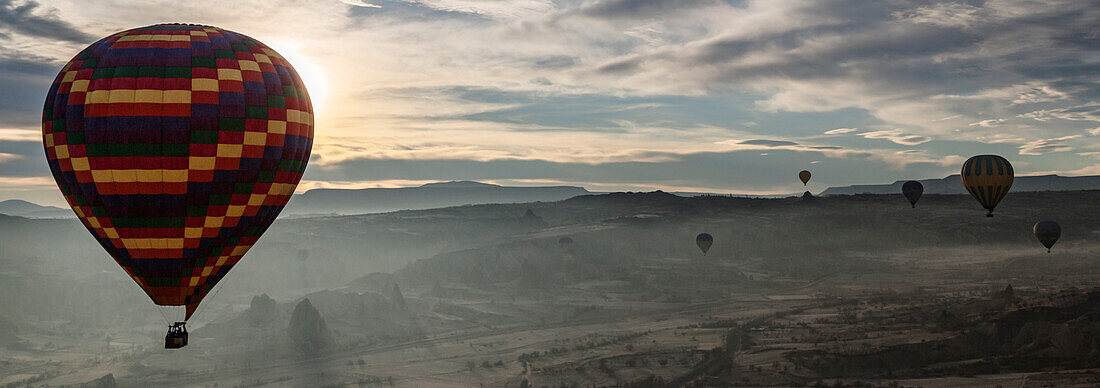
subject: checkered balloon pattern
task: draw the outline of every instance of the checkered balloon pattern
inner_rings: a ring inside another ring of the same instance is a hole
[[[313,139],[313,111],[305,86],[287,60],[263,44],[242,34],[210,26],[172,24],[150,26],[117,33],[90,45],[64,66],[49,90],[43,111],[43,140],[51,172],[69,204],[95,238],[158,305],[185,306],[188,319],[213,286],[226,275],[273,222],[294,191],[308,162]]]

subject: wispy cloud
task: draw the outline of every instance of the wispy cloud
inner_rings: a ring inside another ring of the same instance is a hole
[[[42,133],[36,130],[29,130],[6,128],[0,128],[0,141],[23,142],[42,142]]]
[[[846,134],[858,131],[858,129],[854,128],[836,128],[838,129],[829,130],[824,132],[824,134],[829,135],[833,135]]]
[[[377,8],[381,8],[381,6],[376,4],[371,3],[363,0],[339,0],[342,2],[351,5],[360,7]]]
[[[80,30],[70,23],[62,19],[57,15],[56,10],[44,7],[38,1],[30,0],[19,2],[11,0],[0,0],[0,28],[14,33],[76,43],[90,43],[97,38]]]
[[[378,188],[391,188],[419,186],[424,184],[438,182],[438,180],[404,180],[394,179],[392,180],[328,180],[324,181],[310,180],[302,180],[296,189],[296,193],[300,193],[315,189],[355,189]]]
[[[1068,144],[1068,140],[1079,138],[1082,135],[1073,135],[1056,138],[1044,139],[1029,142],[1020,146],[1019,151],[1019,155],[1042,155],[1047,153],[1072,151],[1073,147]]]
[[[441,11],[465,13],[512,19],[543,15],[557,8],[552,1],[544,0],[501,0],[489,1],[467,0],[402,0],[406,2]]]
[[[969,126],[976,127],[993,127],[1005,122],[1007,119],[988,119],[980,121],[969,124]]]
[[[1062,108],[1046,109],[1020,114],[1019,117],[1033,119],[1039,121],[1047,121],[1052,119],[1056,119],[1076,121],[1095,121],[1100,122],[1100,103],[1091,103]]]
[[[883,130],[860,133],[859,136],[870,139],[882,139],[891,141],[898,144],[907,145],[917,145],[931,141],[930,137],[903,133],[900,129],[895,129],[891,130]]]
[[[52,177],[8,177],[0,176],[0,187],[2,187],[6,190],[20,190],[29,191],[56,188],[56,183]]]

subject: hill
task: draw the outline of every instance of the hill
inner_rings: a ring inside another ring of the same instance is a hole
[[[0,214],[30,218],[75,218],[75,214],[69,209],[65,209],[57,207],[39,205],[25,200],[12,200],[0,201]]]
[[[990,219],[970,196],[930,194],[913,210],[900,194],[768,199],[710,196],[686,198],[662,192],[583,195],[560,201],[516,204],[489,204],[375,214],[292,218],[278,220],[206,301],[191,323],[192,344],[168,358],[159,347],[165,329],[156,308],[75,219],[45,220],[0,216],[0,315],[14,327],[0,342],[0,351],[80,360],[107,347],[127,355],[92,367],[69,360],[50,366],[51,386],[113,374],[121,386],[285,384],[296,386],[388,382],[391,374],[405,382],[437,382],[442,386],[522,386],[558,386],[586,382],[603,386],[654,386],[634,382],[702,380],[697,386],[807,386],[828,378],[909,379],[905,386],[942,386],[924,379],[983,373],[1039,373],[1020,362],[1042,357],[1034,366],[1059,369],[1093,366],[1099,347],[1085,339],[1096,339],[1096,297],[1077,293],[1050,303],[1043,300],[1062,288],[1100,286],[1097,203],[1100,191],[1010,193]],[[306,297],[332,333],[333,344],[322,357],[301,353],[287,335],[292,315]],[[1037,219],[1057,219],[1065,232],[1052,253],[1046,253],[1029,229]],[[36,367],[38,359],[0,362],[0,376]],[[694,244],[696,233],[712,233],[715,243],[705,257]],[[299,375],[292,365],[311,372]]]
[[[1065,177],[1057,175],[1043,175],[1039,176],[1017,176],[1011,188],[1012,192],[1063,191],[1094,190],[1100,189],[1100,176]],[[868,185],[856,185],[837,187],[830,187],[819,195],[886,194],[895,194],[901,192],[901,187],[905,181],[900,180],[890,184]],[[924,185],[924,194],[967,194],[958,174],[939,179],[918,180]]]
[[[590,193],[582,187],[567,186],[517,187],[505,186],[467,181],[452,181],[426,184],[418,187],[396,188],[373,188],[353,190],[345,189],[316,189],[294,196],[284,211],[285,214],[301,215],[314,214],[355,214],[378,213],[401,210],[414,210],[478,204],[558,201]]]

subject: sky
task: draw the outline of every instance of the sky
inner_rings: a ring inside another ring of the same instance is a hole
[[[579,185],[595,191],[682,191],[754,194],[801,193],[798,170],[812,170],[811,192],[833,186],[943,177],[957,172],[968,156],[993,153],[1008,157],[1019,174],[1100,175],[1100,0],[1047,1],[681,0],[241,0],[97,0],[0,0],[0,200],[17,198],[56,206],[64,203],[49,173],[41,146],[40,117],[45,94],[54,76],[73,55],[97,39],[128,28],[175,22],[214,25],[256,38],[288,58],[305,80],[315,106],[316,136],[312,157],[299,191],[322,187],[351,188],[408,186],[443,180],[472,180],[509,185]]]

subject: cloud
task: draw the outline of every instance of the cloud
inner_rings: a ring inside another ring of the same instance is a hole
[[[664,17],[688,9],[711,6],[722,5],[721,1],[715,0],[600,0],[581,7],[573,13],[593,18],[614,19],[630,19]]]
[[[1041,155],[1049,153],[1072,151],[1073,147],[1069,145],[1068,140],[1079,138],[1082,135],[1073,135],[1056,138],[1044,139],[1029,142],[1019,146],[1019,155]]]
[[[385,188],[408,187],[419,186],[424,184],[438,182],[438,180],[409,180],[394,179],[390,180],[328,180],[324,181],[312,180],[301,180],[296,189],[296,193],[301,193],[315,189],[354,189],[377,188]]]
[[[39,2],[32,0],[18,2],[11,0],[0,0],[0,27],[15,33],[75,43],[90,43],[95,40],[95,37],[78,29],[70,23],[60,18],[54,10],[44,9]]]
[[[982,8],[966,4],[954,3],[939,3],[931,5],[917,8],[905,11],[898,11],[892,14],[897,19],[913,23],[926,24],[955,27],[969,27],[975,22],[983,17],[984,12]]]
[[[0,141],[23,142],[42,142],[42,133],[37,130],[29,130],[5,128],[0,128]]]
[[[344,3],[351,5],[360,7],[375,8],[381,8],[381,6],[376,4],[370,3],[366,1],[362,0],[339,0]]]
[[[787,141],[771,140],[755,139],[753,140],[745,140],[738,142],[738,144],[751,145],[758,145],[766,147],[796,146],[798,143]]]
[[[1018,117],[1031,119],[1044,122],[1053,119],[1057,119],[1075,121],[1096,121],[1100,122],[1100,103],[1090,102],[1090,103],[1063,108],[1047,109],[1034,111],[1021,114]]]
[[[889,140],[895,143],[903,145],[917,145],[931,141],[930,137],[902,133],[901,129],[895,129],[891,130],[883,130],[860,133],[859,136],[869,139],[882,139]]]
[[[553,2],[546,0],[502,0],[490,1],[468,0],[401,0],[405,2],[440,11],[470,14],[499,18],[516,19],[521,19],[548,13],[556,8]]]
[[[1094,164],[1071,170],[1056,170],[1038,171],[1028,175],[1048,175],[1055,174],[1063,176],[1083,176],[1100,175],[1100,164]]]
[[[969,126],[988,127],[993,127],[1005,122],[1007,119],[987,119],[969,124]]]
[[[634,15],[617,9],[655,9],[669,19],[659,22],[637,22],[665,32],[676,31],[662,47],[648,48],[649,43],[637,42],[635,50],[592,64],[593,77],[581,79],[638,93],[693,93],[698,90],[740,90],[762,94],[756,106],[767,112],[821,112],[852,108],[865,110],[875,117],[923,136],[937,135],[961,140],[970,137],[974,131],[955,131],[962,120],[981,121],[978,112],[997,116],[1017,114],[1015,107],[1048,104],[1064,105],[1091,99],[1100,91],[1083,69],[1100,69],[1088,56],[1097,49],[1087,38],[1100,16],[1095,8],[1073,1],[1038,2],[1043,7],[996,1],[973,5],[950,2],[923,4],[834,0],[825,2],[746,2],[728,6],[691,3],[724,20],[724,25],[709,26],[705,18],[698,21],[706,27],[693,31],[677,24],[675,13],[661,8],[667,1],[599,2],[588,9],[616,9],[611,15]],[[629,25],[622,16],[608,21],[621,29]],[[1012,129],[1016,134],[1034,137],[1025,129]],[[630,45],[629,40],[613,40],[619,45]],[[861,12],[838,12],[857,9]]]
[[[1026,143],[1028,140],[1023,137],[1004,133],[992,133],[987,135],[977,136],[974,140],[987,144],[1010,144],[1014,143],[1019,144]]]
[[[0,186],[6,190],[21,190],[26,191],[46,189],[57,189],[57,184],[52,177],[14,177],[0,176]]]
[[[0,163],[4,163],[9,161],[16,160],[24,158],[24,157],[25,156],[8,153],[0,153]]]
[[[748,150],[783,150],[804,153],[817,153],[830,158],[882,162],[896,169],[904,168],[909,165],[914,164],[954,165],[960,157],[956,155],[952,155],[942,158],[933,156],[924,151],[914,150],[897,151],[878,149],[848,149],[839,146],[825,145],[807,145],[789,141],[765,140],[748,140],[744,141],[728,140],[715,143],[722,146],[724,152]]]
[[[804,165],[815,160],[861,173],[859,179],[890,179],[898,169],[935,176],[947,170],[956,150],[977,141],[1009,149],[1034,143],[1025,153],[1059,148],[1037,142],[1079,134],[1100,119],[1096,30],[1100,10],[1086,1],[1054,0],[1041,2],[983,1],[870,2],[859,0],[792,1],[742,0],[494,0],[355,0],[307,2],[244,0],[229,8],[208,0],[113,0],[95,8],[80,0],[0,2],[8,16],[18,11],[79,33],[66,39],[35,33],[23,18],[19,27],[0,25],[0,85],[0,118],[6,127],[33,127],[40,115],[44,93],[60,65],[88,42],[87,38],[147,24],[166,14],[245,33],[292,55],[293,61],[329,82],[330,96],[317,105],[318,139],[307,179],[347,182],[366,181],[361,166],[392,165],[396,174],[371,180],[421,179],[402,175],[401,166],[462,167],[445,171],[505,178],[617,181],[622,164],[645,164],[641,178],[621,179],[623,185],[689,175],[675,186],[691,187],[715,173],[708,166],[761,161],[764,169]],[[550,176],[548,165],[586,173],[585,178]],[[20,155],[27,141],[11,139],[1,151]],[[30,171],[40,155],[4,164]],[[1065,139],[1062,146],[1090,150],[1083,139]],[[1000,117],[997,128],[970,124]],[[1043,161],[1055,166],[1073,163],[1054,158]],[[537,166],[524,171],[500,167]]]

